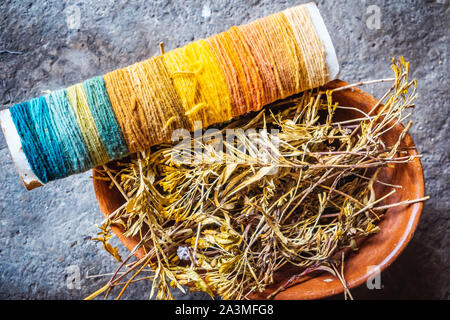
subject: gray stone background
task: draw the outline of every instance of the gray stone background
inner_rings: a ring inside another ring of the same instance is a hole
[[[404,55],[411,63],[412,76],[419,80],[419,95],[413,117],[415,124],[411,131],[419,150],[423,155],[427,192],[432,198],[426,203],[418,229],[412,241],[397,261],[381,275],[382,290],[369,290],[364,286],[353,290],[354,297],[361,299],[423,298],[450,299],[449,269],[450,230],[449,193],[449,65],[448,60],[449,26],[449,0],[338,1],[322,0],[316,1],[328,27],[341,62],[341,79],[351,82],[392,76],[389,65],[392,55]],[[42,94],[44,90],[58,89],[130,64],[158,54],[158,42],[163,41],[168,50],[192,41],[306,1],[247,0],[213,1],[172,0],[144,1],[59,1],[0,0],[0,104],[3,108]],[[89,172],[51,183],[30,192],[26,191],[19,179],[9,154],[3,135],[0,136],[0,299],[80,299],[99,288],[108,278],[92,278],[88,275],[113,272],[117,264],[98,244],[88,240],[98,232],[94,225],[102,220],[96,201]],[[150,283],[140,283],[128,288],[126,298],[148,299]],[[68,289],[66,280],[71,270],[78,267],[81,273],[81,289]],[[378,97],[383,93],[383,85],[364,88]],[[192,295],[176,294],[179,299],[205,298],[202,294]],[[379,9],[381,23],[377,29],[373,8]]]

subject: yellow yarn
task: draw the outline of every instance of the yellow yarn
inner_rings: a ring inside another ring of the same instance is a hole
[[[104,164],[110,161],[108,154],[105,147],[102,142],[89,107],[88,101],[83,84],[80,83],[72,86],[66,89],[67,97],[74,112],[78,126],[79,127],[88,152],[95,166],[98,165]]]
[[[162,57],[157,57],[134,65],[127,68],[130,79],[130,84],[137,98],[139,105],[137,106],[145,112],[141,115],[147,117],[149,136],[144,137],[150,140],[154,139],[161,142],[167,141],[170,137],[168,134],[177,126],[183,126],[185,123],[182,116],[184,110],[178,96],[173,88],[169,73],[166,71]],[[177,115],[178,117],[178,122],[176,118],[167,125],[168,120]],[[160,126],[153,125],[158,123]]]
[[[226,121],[232,119],[231,105],[229,91],[223,74],[210,48],[205,40],[200,40],[178,49],[165,53],[163,57],[168,70],[172,77],[174,85],[183,104],[184,109],[184,113],[192,123],[195,121],[202,121],[203,129],[211,124]]]
[[[322,85],[327,81],[328,75],[324,46],[322,42],[317,34],[312,22],[309,12],[304,7],[300,6],[286,10],[283,13],[286,17],[293,31],[295,38],[303,57],[306,68],[307,74],[305,78],[308,82],[308,87],[313,88]]]

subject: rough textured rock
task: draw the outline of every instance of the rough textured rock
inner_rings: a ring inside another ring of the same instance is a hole
[[[449,172],[449,82],[448,44],[449,0],[423,1],[398,0],[394,1],[330,1],[316,1],[331,33],[341,64],[341,79],[351,82],[391,76],[389,61],[393,55],[404,55],[411,63],[412,75],[419,80],[419,97],[413,117],[412,135],[421,153],[427,184],[427,192],[432,198],[426,203],[421,221],[413,240],[396,262],[382,274],[383,290],[369,290],[364,286],[353,291],[356,298],[449,298],[450,241]],[[0,105],[5,107],[41,94],[43,90],[61,88],[157,54],[159,41],[163,41],[167,50],[177,47],[190,41],[222,31],[235,24],[240,24],[306,1],[237,0],[227,1],[193,1],[189,0],[127,1],[59,1],[3,0],[0,4],[0,50],[18,51],[22,54],[0,51]],[[2,135],[0,141],[0,157],[2,164],[0,185],[0,299],[79,299],[96,290],[107,279],[87,277],[91,275],[112,272],[117,265],[113,259],[88,238],[96,234],[95,223],[102,221],[88,173],[52,183],[27,193],[19,180]],[[127,298],[147,299],[150,283],[140,283],[128,289]],[[73,271],[76,265],[81,273],[81,289],[68,289],[66,281]],[[377,30],[373,14],[371,4],[380,8],[381,22]],[[179,299],[204,298],[204,295],[176,294]],[[378,96],[382,93],[382,85],[367,89]]]

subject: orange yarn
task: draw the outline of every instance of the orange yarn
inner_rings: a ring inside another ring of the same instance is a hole
[[[231,102],[234,116],[243,114],[251,110],[260,110],[264,104],[263,100],[264,90],[263,83],[255,59],[251,53],[250,49],[244,41],[240,30],[236,27],[232,27],[230,30],[212,37],[207,40],[215,56],[218,60],[224,74],[231,93]]]
[[[192,131],[193,126],[184,115],[184,109],[167,70],[162,57],[155,57],[122,69],[116,70],[105,75],[105,83],[111,102],[114,111],[128,147],[131,153],[148,148],[153,145],[169,141],[172,130],[176,128],[185,128]]]
[[[126,69],[118,69],[104,75],[106,89],[110,98],[111,104],[122,132],[130,153],[136,152],[138,150],[143,150],[147,148],[149,143],[144,137],[148,137],[149,135],[148,128],[150,123],[147,122],[148,116],[146,115],[141,116],[144,110],[138,107],[136,96],[130,84],[129,74]]]
[[[307,89],[305,83],[306,69],[299,49],[294,37],[293,32],[284,14],[279,13],[269,16],[265,19],[260,19],[255,22],[255,26],[263,36],[263,41],[259,44],[267,48],[269,58],[276,74],[279,79],[281,87],[279,88],[281,95],[278,99],[284,98]]]

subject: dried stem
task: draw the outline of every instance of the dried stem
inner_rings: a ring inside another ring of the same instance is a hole
[[[383,168],[409,162],[419,157],[410,155],[407,148],[400,147],[411,125],[406,126],[396,142],[387,146],[381,136],[407,117],[401,114],[412,105],[415,97],[415,81],[408,81],[408,65],[402,59],[394,64],[395,78],[365,81],[339,88],[326,93],[313,90],[274,104],[255,114],[238,119],[219,128],[219,132],[225,136],[227,129],[237,129],[238,141],[223,140],[223,149],[216,149],[215,139],[194,138],[199,149],[189,153],[190,161],[176,162],[172,155],[176,154],[176,145],[168,144],[155,147],[119,165],[117,181],[105,165],[105,172],[128,202],[109,216],[106,222],[119,225],[125,230],[124,236],[140,238],[140,242],[114,273],[107,284],[88,298],[93,298],[104,292],[107,296],[113,287],[122,286],[118,299],[129,285],[143,279],[152,281],[151,297],[155,292],[158,299],[172,299],[171,286],[183,290],[183,285],[191,285],[193,289],[219,295],[225,299],[246,299],[251,294],[264,292],[268,285],[274,284],[274,272],[282,272],[286,266],[296,266],[300,271],[267,297],[273,297],[313,271],[326,271],[339,279],[344,287],[346,297],[352,298],[344,278],[344,257],[342,252],[349,247],[356,249],[356,240],[380,231],[378,224],[387,208],[425,201],[428,197],[375,207],[382,201],[388,199],[401,187],[379,179],[378,174]],[[388,82],[395,82],[369,112],[361,112],[358,119],[336,122],[336,113],[356,109],[333,102],[331,93],[361,85]],[[246,133],[247,129],[263,130],[278,129],[277,139],[267,134]],[[146,251],[143,258],[130,262],[132,256],[139,247]],[[392,191],[377,195],[373,184],[388,187]],[[141,271],[153,269],[154,275],[138,277]],[[334,259],[340,253],[340,262]]]

